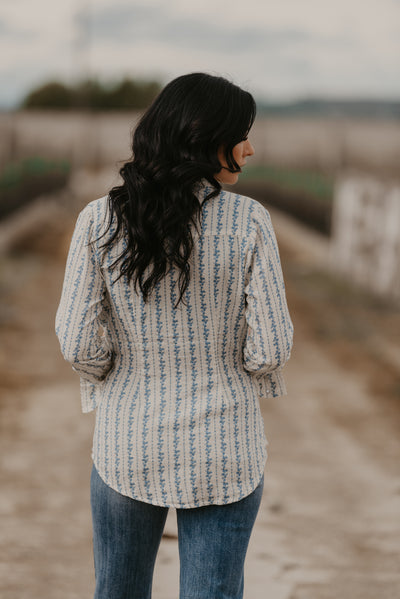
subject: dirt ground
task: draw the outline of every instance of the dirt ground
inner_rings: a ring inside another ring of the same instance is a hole
[[[295,342],[291,360],[285,370],[289,395],[262,403],[269,452],[263,501],[249,549],[246,568],[245,597],[249,599],[396,599],[400,598],[400,360],[398,342],[400,319],[397,308],[370,297],[338,281],[326,272],[327,242],[271,209],[281,252],[289,305],[295,329]],[[90,450],[94,416],[81,414],[77,377],[61,357],[54,331],[54,317],[60,293],[66,254],[77,206],[68,207],[61,205],[42,209],[40,224],[14,243],[13,252],[0,255],[0,376],[1,460],[0,595],[2,599],[83,599],[92,597],[94,585],[89,498]],[[174,513],[171,509],[157,561],[153,591],[153,599],[177,599],[179,568]]]

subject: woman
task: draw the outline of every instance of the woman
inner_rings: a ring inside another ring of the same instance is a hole
[[[223,78],[197,73],[179,77],[167,85],[140,120],[133,137],[133,158],[119,170],[124,183],[112,189],[108,196],[89,203],[80,213],[71,243],[62,295],[56,318],[56,329],[63,354],[81,378],[82,412],[97,411],[92,454],[91,497],[96,584],[95,599],[150,599],[154,564],[169,506],[177,508],[181,599],[242,598],[245,552],[261,500],[267,451],[259,399],[287,394],[281,370],[291,354],[293,328],[287,307],[277,244],[268,211],[255,200],[221,190],[221,184],[234,184],[253,149],[247,136],[255,119],[255,104],[251,95]]]

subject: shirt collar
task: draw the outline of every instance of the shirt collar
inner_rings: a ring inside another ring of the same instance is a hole
[[[211,185],[207,179],[203,178],[197,184],[194,191],[198,198],[201,204],[202,203],[203,203],[208,194],[213,190],[213,186]]]

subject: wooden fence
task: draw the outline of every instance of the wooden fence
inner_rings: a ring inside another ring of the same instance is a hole
[[[338,181],[335,189],[332,219],[330,261],[334,270],[350,278],[356,283],[378,294],[400,300],[400,186],[383,182],[369,177],[346,177]]]

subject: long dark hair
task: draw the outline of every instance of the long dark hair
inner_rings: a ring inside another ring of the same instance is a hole
[[[139,121],[134,133],[132,147],[133,157],[119,169],[124,183],[111,189],[108,196],[110,218],[106,231],[115,223],[114,231],[102,248],[108,248],[123,235],[126,241],[124,249],[110,267],[120,266],[118,278],[125,276],[134,282],[135,290],[138,284],[145,302],[155,286],[173,266],[179,269],[179,296],[175,308],[182,299],[190,279],[189,259],[194,245],[190,222],[197,228],[202,206],[195,193],[200,181],[209,182],[211,189],[204,202],[215,196],[222,190],[214,175],[222,168],[216,152],[223,146],[228,167],[232,172],[240,169],[231,152],[235,145],[246,138],[255,118],[256,106],[252,96],[224,78],[201,73],[193,73],[177,77],[165,87]]]

